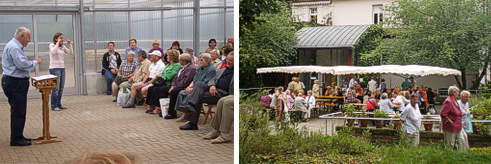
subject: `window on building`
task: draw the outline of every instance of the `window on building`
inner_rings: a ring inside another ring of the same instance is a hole
[[[317,8],[310,8],[310,22],[317,22]]]
[[[373,8],[373,22],[374,24],[378,24],[383,21],[383,14],[382,7],[384,6],[380,5],[374,5]]]

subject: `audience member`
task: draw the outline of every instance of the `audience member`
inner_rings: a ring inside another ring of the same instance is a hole
[[[166,55],[168,63],[164,68],[163,72],[156,77],[161,78],[155,81],[160,83],[154,83],[153,82],[154,86],[148,88],[148,91],[146,100],[146,104],[149,105],[148,109],[145,113],[150,113],[162,115],[161,112],[159,98],[160,98],[159,93],[160,88],[170,86],[173,80],[177,74],[178,69],[180,68],[179,57],[179,53],[176,49],[171,49],[166,52],[167,55]]]
[[[154,51],[158,50],[160,53],[161,55],[162,53],[161,58],[166,58],[165,53],[164,55],[163,49],[159,47],[160,45],[159,41],[158,40],[154,40],[152,43],[152,50],[151,48],[148,52],[149,54],[153,52]]]
[[[211,51],[212,63],[213,67],[218,71],[220,69],[222,62],[219,58],[220,51],[218,50],[213,50]]]
[[[102,66],[103,66],[102,74],[105,75],[107,81],[106,86],[106,94],[111,96],[112,92],[112,84],[115,77],[118,73],[122,62],[121,59],[120,54],[114,50],[115,47],[114,42],[109,42],[108,45],[108,52],[106,52],[103,56]]]
[[[131,89],[141,89],[142,94],[146,96],[148,91],[148,88],[152,86],[153,86],[153,82],[155,82],[157,78],[156,78],[158,74],[162,73],[165,67],[165,65],[161,59],[162,55],[160,52],[161,51],[155,51],[151,53],[149,53],[149,59],[151,62],[150,66],[149,67],[149,71],[143,81],[145,82],[136,83],[132,85],[133,88]]]
[[[216,111],[215,118],[213,124],[212,123],[213,130],[203,137],[204,140],[215,139],[210,142],[213,144],[226,143],[231,141],[232,137],[230,134],[230,130],[234,119],[234,95],[229,95],[222,98],[218,101]]]
[[[135,54],[133,62],[134,61],[135,61],[139,62],[138,58],[139,53],[138,52],[142,51],[142,48],[138,47],[137,46],[137,40],[135,39],[130,39],[129,43],[130,45],[130,47],[126,48],[125,53],[125,58],[123,59],[127,60],[128,58],[128,52],[131,51]]]
[[[212,38],[212,39],[209,40],[209,47],[207,48],[205,52],[208,53],[209,53],[213,50],[217,50],[219,49],[215,46],[217,45],[216,40]]]
[[[113,96],[116,98],[112,101],[115,102],[117,101],[118,93],[119,89],[122,87],[121,84],[126,81],[133,76],[134,76],[134,72],[135,72],[139,64],[139,62],[135,61],[133,61],[135,56],[134,52],[130,51],[129,53],[128,51],[128,59],[123,61],[122,64],[119,69],[118,74],[116,77],[116,79],[112,84],[112,96]]]
[[[125,152],[114,151],[110,150],[105,150],[107,151],[87,152],[83,153],[82,155],[76,158],[69,161],[65,162],[65,164],[136,164],[141,163],[140,158],[134,154],[133,153]]]
[[[229,95],[233,95],[234,91],[234,83],[233,79],[234,75],[234,57],[233,52],[227,56],[227,68],[219,70],[213,78],[209,80],[208,84],[202,83],[200,82],[196,83],[188,102],[188,105],[181,106],[178,108],[181,112],[190,113],[185,116],[189,123],[178,128],[182,130],[198,130],[198,126],[197,126],[200,114],[202,103],[212,104],[216,104],[220,98]]]
[[[191,62],[191,58],[190,54],[186,53],[183,53],[180,57],[180,61],[179,61],[181,66],[177,72],[179,72],[178,73],[172,81],[170,88],[168,87],[163,87],[159,89],[159,94],[160,98],[165,98],[170,97],[170,101],[166,116],[163,117],[166,119],[172,119],[177,117],[177,113],[175,109],[175,105],[176,103],[177,97],[180,91],[185,90],[191,83],[192,82],[195,75],[196,71],[197,68]]]
[[[225,68],[227,67],[227,63],[229,63],[225,60],[227,60],[227,56],[228,56],[230,52],[234,51],[233,47],[229,46],[224,46],[224,50],[222,52],[224,53],[225,59],[222,60],[222,64],[220,68],[220,69]]]
[[[211,58],[210,54],[206,53],[202,53],[200,56],[200,61],[199,59],[200,66],[196,71],[195,75],[193,78],[193,80],[189,86],[187,86],[185,90],[181,91],[178,95],[176,103],[174,110],[178,112],[178,107],[182,105],[186,105],[188,102],[190,94],[194,88],[194,84],[200,82],[204,83],[208,83],[210,79],[214,77],[216,75],[216,71],[214,67],[212,66],[211,62]],[[185,114],[183,114],[177,121],[179,122],[184,121],[185,121]],[[267,105],[269,106],[270,101]]]
[[[194,67],[199,67],[199,60],[194,54],[194,50],[191,48],[186,48],[184,52],[185,53],[186,53],[190,54],[191,58],[192,64],[196,66]]]

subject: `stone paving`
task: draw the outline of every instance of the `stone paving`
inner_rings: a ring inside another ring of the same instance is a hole
[[[95,96],[65,96],[61,102],[69,109],[61,111],[50,111],[50,130],[52,135],[56,135],[63,142],[43,144],[36,144],[24,147],[13,147],[9,145],[10,131],[10,107],[7,101],[0,101],[0,163],[62,163],[77,157],[86,151],[107,150],[113,150],[130,152],[135,154],[141,159],[142,163],[234,163],[234,143],[214,144],[201,138],[211,130],[210,121],[205,125],[199,125],[199,130],[191,131],[182,131],[177,128],[185,122],[175,122],[176,119],[166,120],[156,115],[150,115],[143,112],[147,109],[143,106],[127,109],[123,109],[113,102],[111,96],[99,95]],[[41,99],[28,99],[27,119],[24,134],[27,137],[33,138],[41,136],[43,127],[42,120]],[[231,129],[232,139],[234,129]],[[199,121],[202,123],[203,115]]]

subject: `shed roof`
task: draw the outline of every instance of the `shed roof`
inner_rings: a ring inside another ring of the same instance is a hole
[[[351,48],[370,25],[339,25],[335,26],[310,27],[305,27],[299,30],[296,34],[298,43],[295,46],[295,48]]]

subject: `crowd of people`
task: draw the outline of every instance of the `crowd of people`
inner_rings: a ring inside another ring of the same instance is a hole
[[[372,77],[368,83],[365,83],[362,78],[359,79],[354,75],[349,83],[347,90],[343,93],[340,86],[339,88],[334,81],[330,86],[325,86],[324,96],[344,96],[346,100],[340,99],[333,99],[330,103],[340,104],[345,103],[362,103],[366,104],[366,111],[373,112],[376,108],[391,114],[400,113],[400,118],[404,122],[403,126],[404,136],[407,141],[411,142],[414,146],[419,145],[419,132],[423,115],[432,114],[436,114],[435,107],[435,94],[431,87],[421,85],[417,86],[414,77],[405,78],[405,80],[401,85],[397,85],[392,89],[386,84],[383,78],[378,82],[376,77]],[[469,148],[467,133],[472,133],[472,126],[468,101],[471,94],[469,91],[462,91],[459,99],[459,89],[452,85],[448,90],[448,97],[444,102],[440,112],[444,136],[444,141],[447,148],[452,148],[460,150],[465,150]],[[260,98],[264,108],[269,108],[275,111],[275,117],[279,120],[283,121],[286,113],[291,110],[302,111],[303,113],[302,121],[309,121],[311,111],[316,105],[316,98],[322,94],[321,87],[318,80],[314,80],[311,90],[307,91],[307,96],[304,96],[305,86],[298,77],[293,77],[292,82],[289,83],[285,92],[281,86],[274,89],[274,93],[269,95],[266,93]]]
[[[119,90],[130,92],[130,98],[121,104],[122,108],[134,108],[139,105],[147,104],[148,107],[145,113],[158,115],[167,119],[171,119],[178,118],[178,111],[183,113],[176,122],[188,122],[178,128],[182,130],[198,130],[198,122],[202,107],[202,103],[217,106],[217,112],[213,124],[214,130],[202,138],[207,139],[214,139],[211,143],[222,143],[231,141],[230,130],[233,118],[233,78],[234,60],[233,37],[231,36],[227,39],[227,44],[222,47],[221,52],[216,45],[216,39],[209,39],[209,46],[205,52],[196,57],[192,48],[186,48],[183,52],[178,41],[173,42],[170,48],[164,52],[157,40],[152,42],[152,48],[148,52],[137,46],[137,39],[132,39],[129,41],[130,47],[126,48],[124,59],[119,53],[114,51],[115,42],[108,42],[108,51],[103,58],[103,72],[107,79],[107,94],[115,97],[114,102],[118,102]],[[169,98],[169,104],[160,104],[162,98]],[[166,105],[166,110],[162,110],[162,105]]]

